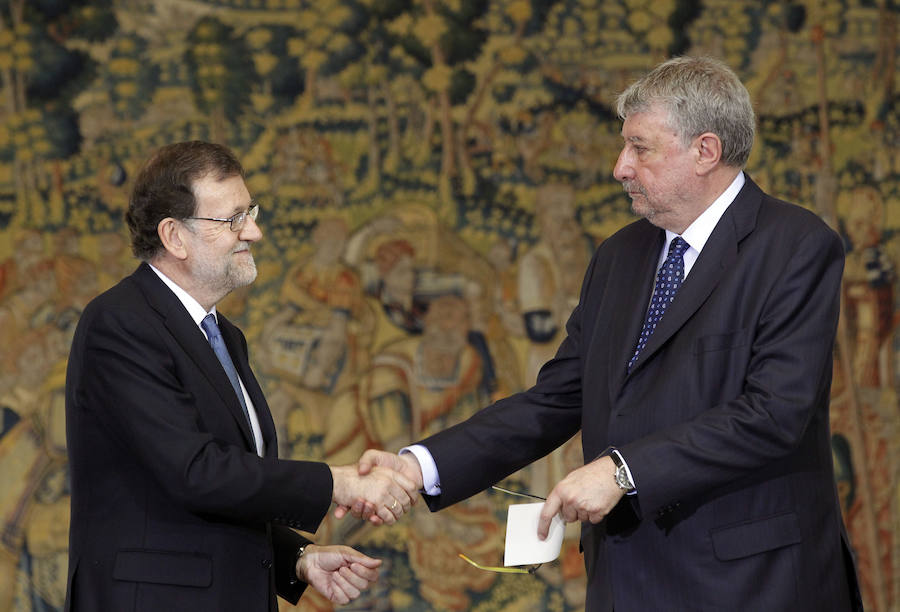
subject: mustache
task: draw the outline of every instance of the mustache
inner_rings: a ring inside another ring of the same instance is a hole
[[[629,193],[634,192],[640,193],[640,194],[645,196],[647,195],[645,189],[639,182],[632,180],[626,180],[621,182],[624,190]]]

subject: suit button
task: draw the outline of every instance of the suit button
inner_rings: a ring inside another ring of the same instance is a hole
[[[271,568],[272,566],[272,561],[268,559],[264,559],[261,564],[263,568],[267,570]]]

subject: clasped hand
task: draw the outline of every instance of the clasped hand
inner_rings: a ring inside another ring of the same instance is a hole
[[[405,492],[409,497],[409,505],[415,504],[418,498],[418,492],[423,486],[423,476],[417,460],[410,454],[399,455],[377,450],[371,449],[364,452],[356,466],[344,466],[356,469],[359,477],[364,479],[379,474],[391,474],[397,484],[402,484]],[[392,524],[402,513],[398,513],[388,507],[388,514],[376,504],[362,497],[358,497],[352,503],[344,504],[339,503],[335,513],[336,518],[341,518],[347,514],[351,514],[355,517],[367,520],[376,525],[385,524]],[[403,512],[408,511],[409,506],[404,506]]]
[[[339,519],[349,513],[377,524],[393,524],[416,503],[418,496],[418,485],[400,472],[390,467],[375,466],[363,471],[359,465],[353,464],[331,468],[333,479],[333,501],[338,505],[334,515]]]

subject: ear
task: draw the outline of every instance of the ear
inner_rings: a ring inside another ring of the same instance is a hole
[[[183,236],[183,232],[190,231],[174,218],[168,217],[160,221],[157,227],[158,234],[165,250],[177,259],[182,260],[187,259],[187,250]]]
[[[716,134],[709,132],[705,132],[696,138],[694,142],[694,150],[697,156],[696,161],[697,173],[702,176],[707,174],[717,167],[721,160],[722,152],[722,145],[720,139]]]

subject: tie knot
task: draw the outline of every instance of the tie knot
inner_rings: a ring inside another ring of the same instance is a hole
[[[671,241],[668,252],[668,257],[682,257],[685,252],[689,247],[688,243],[680,236],[677,236]]]
[[[201,326],[206,333],[210,341],[220,336],[220,331],[215,318],[214,314],[208,314],[201,322]]]

